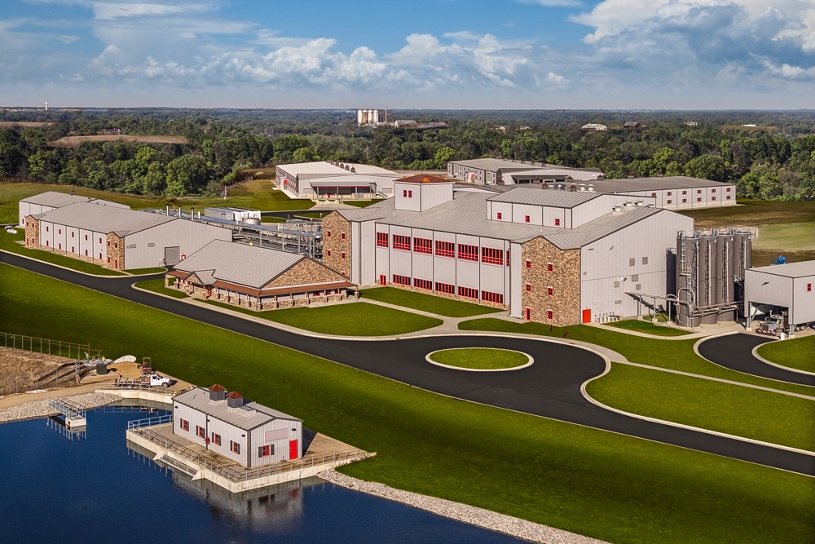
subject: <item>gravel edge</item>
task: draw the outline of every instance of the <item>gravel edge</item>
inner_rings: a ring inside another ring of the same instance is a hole
[[[506,515],[475,507],[451,501],[396,489],[383,484],[361,480],[342,474],[332,469],[319,473],[317,476],[336,485],[407,505],[458,521],[532,542],[550,544],[605,544],[603,541]]]
[[[48,417],[58,413],[48,406],[48,400],[41,400],[26,403],[11,407],[0,411],[0,423],[3,423]],[[86,409],[91,409],[106,405],[121,399],[119,396],[106,393],[92,392],[83,394],[71,396],[71,400]],[[59,396],[58,393],[55,398]]]

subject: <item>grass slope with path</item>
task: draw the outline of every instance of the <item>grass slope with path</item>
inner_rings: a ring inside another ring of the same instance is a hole
[[[468,317],[498,312],[502,310],[456,300],[390,287],[378,287],[361,290],[360,294],[363,299],[369,299],[449,317]]]
[[[815,401],[792,396],[663,372],[622,364],[613,364],[610,373],[587,384],[587,393],[601,403],[627,412],[762,441],[815,452]]]
[[[352,336],[388,336],[404,334],[432,328],[442,324],[442,320],[362,302],[333,305],[272,310],[258,312],[245,308],[208,299],[207,303],[227,309],[305,330],[322,334]]]
[[[156,279],[152,280],[146,280],[138,282],[134,284],[138,288],[179,299],[189,298],[189,295],[185,291],[165,287],[165,283],[163,279]]]
[[[27,248],[21,243],[25,238],[25,233],[23,228],[17,228],[17,234],[9,234],[4,230],[0,231],[0,249],[17,254],[71,269],[90,274],[106,276],[124,276],[121,272],[109,269],[92,263],[71,258],[46,251]]]
[[[683,330],[671,328],[667,326],[659,326],[647,321],[636,319],[627,319],[618,322],[608,323],[607,325],[616,328],[662,336],[684,336],[691,333]]]
[[[375,459],[341,468],[341,472],[404,489],[466,503],[614,542],[680,543],[695,542],[812,542],[815,538],[815,479],[765,467],[616,434],[451,399],[297,352],[0,264],[0,328],[10,332],[49,337],[57,331],[63,339],[103,346],[107,355],[151,356],[157,369],[202,386],[218,382],[255,400],[301,418],[307,427],[378,454]]]
[[[762,357],[776,364],[790,368],[815,373],[815,335],[773,342],[759,346],[757,353]]]
[[[427,356],[433,361],[440,364],[464,369],[485,370],[494,370],[515,368],[525,365],[529,362],[528,356],[520,352],[493,348],[456,348],[437,351]]]
[[[567,338],[591,343],[609,348],[621,354],[629,361],[652,366],[719,378],[811,396],[815,396],[815,387],[787,383],[758,377],[738,372],[718,366],[697,355],[692,348],[698,339],[676,340],[652,339],[585,325],[577,325],[566,327],[552,327],[551,333],[547,324],[532,322],[514,322],[491,318],[483,318],[460,322],[459,330],[484,331],[496,331],[563,338],[565,333]]]

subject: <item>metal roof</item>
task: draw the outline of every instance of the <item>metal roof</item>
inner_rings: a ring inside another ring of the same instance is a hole
[[[522,243],[541,236],[561,249],[577,249],[657,213],[673,213],[659,208],[641,207],[622,208],[621,212],[609,213],[573,229],[489,220],[486,213],[486,201],[496,197],[490,193],[464,192],[456,191],[453,200],[434,207],[424,212],[417,212],[394,209],[394,200],[390,199],[360,210],[337,210],[347,219],[354,221],[376,220],[377,223],[506,240],[511,242]],[[535,192],[556,194],[564,196],[602,196],[551,190],[530,189]]]
[[[596,191],[607,193],[623,193],[637,191],[662,190],[715,187],[730,185],[726,183],[702,179],[683,176],[666,176],[668,177],[636,178],[591,181],[590,183],[594,185]]]
[[[195,274],[202,279],[198,272],[209,271],[213,279],[259,289],[302,260],[306,258],[304,255],[291,253],[219,240],[214,240],[174,266],[174,269]]]
[[[495,202],[501,202],[535,205],[562,208],[572,208],[601,196],[595,192],[582,192],[553,189],[543,189],[540,187],[518,187],[499,195],[491,196],[488,200]]]
[[[600,173],[602,170],[595,168],[576,168],[550,164],[548,163],[535,163],[534,161],[524,162],[505,159],[493,158],[482,158],[478,159],[455,161],[450,161],[451,163],[494,172],[501,170],[506,172],[513,171],[529,171],[536,170],[543,171],[555,169],[572,172],[593,172]]]
[[[345,166],[349,166],[349,170],[326,161],[320,161],[318,162],[298,163],[292,164],[278,165],[278,168],[290,175],[300,178],[307,178],[337,176],[372,175],[394,179],[400,176],[397,173],[386,169],[375,166],[351,163],[341,163]],[[354,168],[355,172],[350,171],[350,168]]]
[[[89,202],[95,199],[91,198],[52,191],[48,191],[22,199],[19,201],[33,204],[49,206],[59,208],[81,202]]]
[[[174,401],[199,411],[243,430],[249,431],[276,419],[281,419],[295,421],[302,421],[300,419],[254,402],[249,402],[238,408],[230,408],[226,400],[218,401],[211,401],[208,389],[197,387],[172,397]]]
[[[71,227],[105,233],[116,233],[120,236],[124,236],[175,220],[177,218],[152,213],[148,213],[117,207],[112,207],[86,202],[79,202],[43,213],[40,218],[42,220]]]
[[[815,260],[782,264],[751,268],[746,271],[753,272],[765,273],[783,277],[794,278],[798,278],[811,276],[815,276]]]

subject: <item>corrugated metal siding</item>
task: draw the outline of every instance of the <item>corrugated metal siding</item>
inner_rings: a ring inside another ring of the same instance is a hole
[[[434,281],[457,286],[456,269],[456,260],[452,258],[438,257],[433,257],[434,271]]]
[[[762,271],[749,269],[745,271],[745,312],[748,312],[750,303],[755,304],[768,304],[783,307],[791,308],[794,302],[793,298],[794,294],[793,282],[793,278],[786,277],[768,273]]]
[[[217,418],[210,416],[208,426],[208,435],[211,441],[209,448],[226,457],[247,466],[249,444],[246,436],[241,436],[248,434],[243,430],[238,428]],[[240,444],[240,454],[232,453],[230,442],[234,441]],[[217,447],[212,440],[213,433],[221,435],[221,445]]]
[[[463,261],[459,260],[457,270],[457,285],[475,289],[479,289],[480,271],[479,262]]]
[[[351,282],[360,285],[362,282],[362,268],[360,260],[361,248],[361,224],[358,222],[351,222],[350,243],[351,255],[347,265],[349,269],[347,271],[350,276]]]
[[[537,225],[543,225],[543,212],[541,206],[536,206],[520,204],[513,204],[513,222],[517,223]],[[526,223],[525,218],[528,215],[530,219],[529,223]]]
[[[420,210],[425,211],[449,201],[453,199],[453,183],[429,183],[427,184],[412,184],[420,193]],[[416,196],[416,192],[414,192],[414,197]],[[409,187],[406,183],[405,185]]]
[[[522,246],[519,244],[511,244],[510,255],[510,275],[509,287],[505,301],[510,306],[510,315],[514,317],[522,317],[522,292],[521,288],[522,278],[522,267],[526,265],[522,261]]]
[[[129,235],[125,237],[125,264],[128,269],[156,267],[164,260],[164,249],[168,247],[179,246],[181,254],[189,256],[214,240],[231,241],[233,236],[230,230],[200,223],[179,220],[163,224]]]
[[[251,431],[251,451],[248,452],[251,467],[262,466],[282,461],[289,460],[289,440],[298,440],[298,458],[302,456],[302,423],[298,421],[278,420],[276,419]],[[274,452],[269,457],[259,457],[259,448],[266,445],[274,446]]]
[[[795,325],[807,323],[815,321],[815,275],[807,277],[795,278],[793,286],[793,296],[794,308],[791,308],[790,315],[791,322]],[[813,290],[807,291],[808,284],[813,286]]]
[[[373,221],[361,222],[361,241],[360,248],[354,253],[352,249],[352,256],[355,256],[355,266],[359,266],[361,270],[361,281],[358,283],[365,285],[376,282],[375,269],[374,249],[376,243],[375,224]]]

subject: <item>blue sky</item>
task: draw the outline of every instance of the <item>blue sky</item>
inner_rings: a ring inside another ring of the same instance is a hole
[[[815,0],[440,0],[331,2],[318,0],[259,1],[255,0],[1,0],[0,5],[0,105],[96,106],[237,107],[284,108],[354,108],[358,107],[539,109],[648,108],[705,109],[728,108],[815,108]]]

